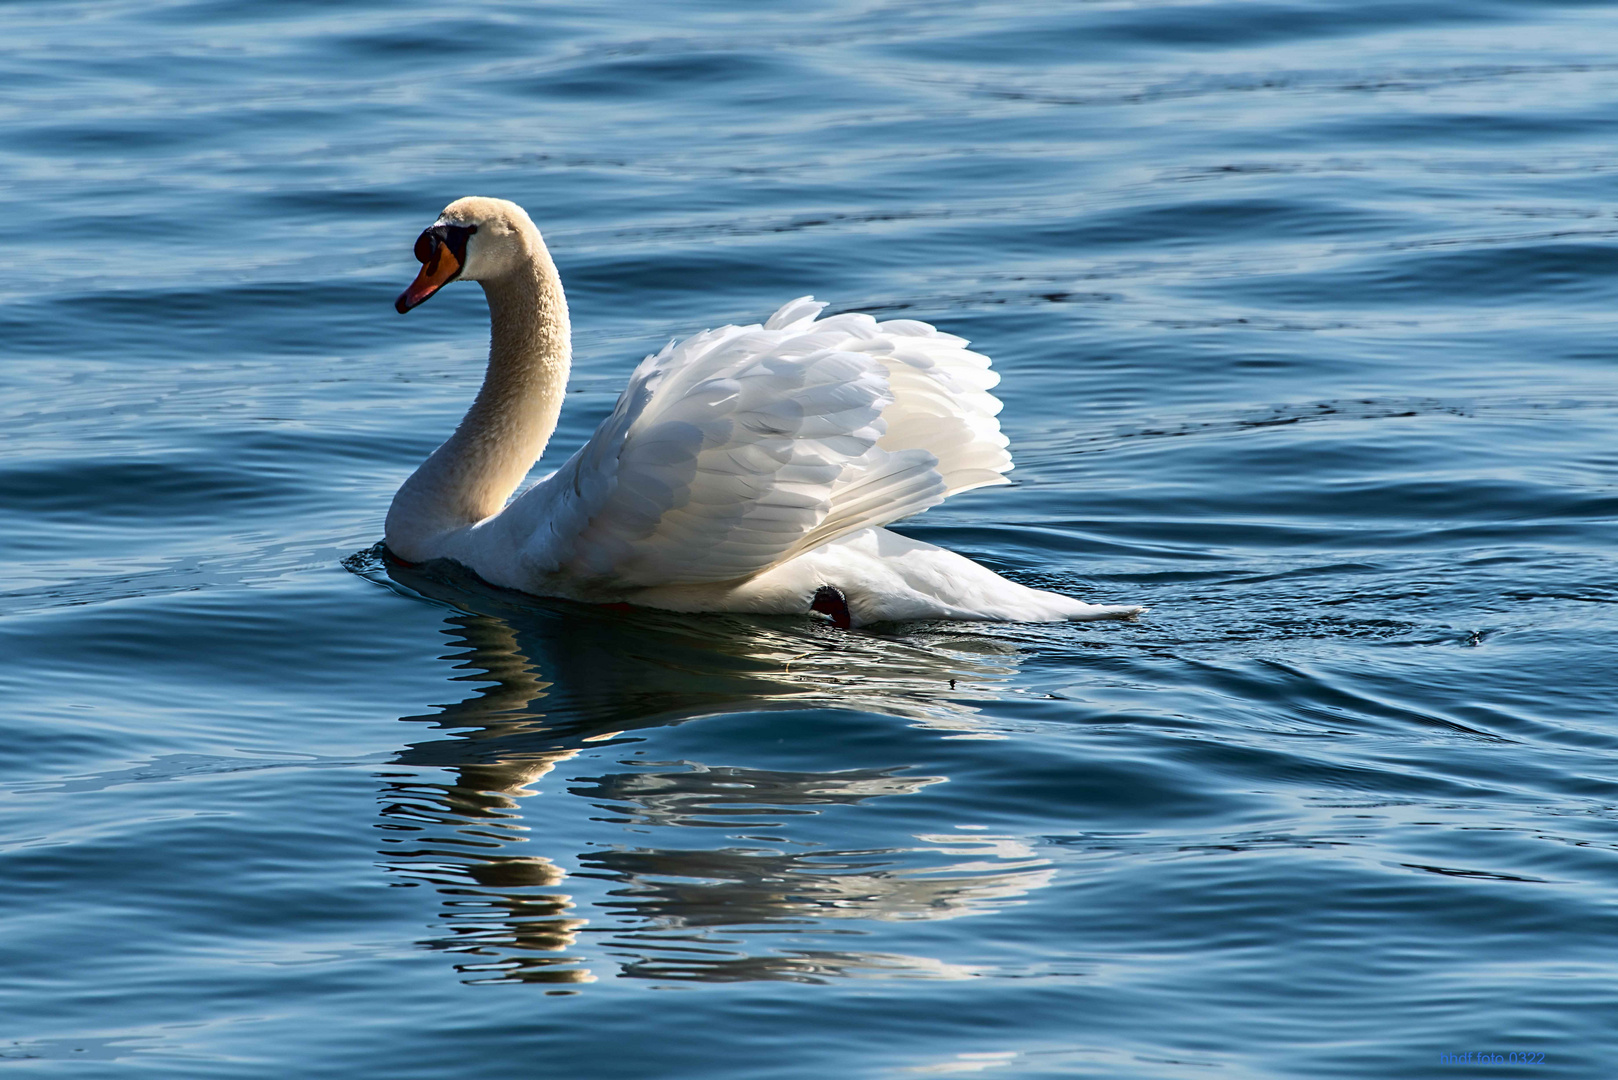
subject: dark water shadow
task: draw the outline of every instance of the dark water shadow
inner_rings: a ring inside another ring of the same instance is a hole
[[[678,836],[678,844],[600,846],[530,855],[523,850],[559,843],[525,820],[523,801],[535,782],[584,749],[638,741],[632,733],[717,715],[777,710],[844,710],[857,730],[858,714],[882,713],[966,738],[994,738],[966,699],[991,691],[1017,669],[1017,645],[981,632],[923,627],[889,635],[837,631],[805,620],[682,615],[550,601],[494,589],[454,566],[406,567],[363,552],[348,567],[395,591],[442,605],[465,698],[401,721],[424,729],[381,774],[382,865],[399,886],[430,886],[443,897],[438,925],[421,946],[453,955],[467,982],[565,984],[595,981],[605,961],[620,976],[672,981],[821,980],[837,977],[961,977],[969,973],[935,958],[814,947],[825,935],[861,935],[860,922],[949,918],[976,913],[1045,884],[1051,873],[1030,851],[1008,851],[999,837],[905,835],[891,846],[841,850],[787,839],[792,819],[919,791],[946,778],[901,767],[767,770],[698,761],[622,762],[626,770],[575,779],[569,791],[649,840]],[[424,778],[423,770],[448,770],[448,780]]]

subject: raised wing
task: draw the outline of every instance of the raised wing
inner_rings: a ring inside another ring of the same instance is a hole
[[[847,533],[914,515],[957,491],[1004,481],[1012,462],[995,418],[1001,403],[988,392],[998,380],[987,358],[966,349],[966,341],[910,319],[879,323],[867,314],[848,314],[817,320],[822,305],[806,297],[783,306],[766,324],[707,331],[649,357],[637,368],[611,416],[562,469],[520,497],[500,515],[523,536],[523,560],[529,573],[562,573],[609,587],[712,582],[748,577]]]

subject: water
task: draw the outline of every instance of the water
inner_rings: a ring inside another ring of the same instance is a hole
[[[1275,1077],[1606,1076],[1618,986],[1618,727],[1614,726],[1615,218],[1618,12],[1608,6],[1504,2],[715,5],[99,2],[0,8],[8,92],[0,102],[3,388],[0,807],[0,1064],[23,1075],[197,1077]],[[449,199],[474,192],[521,201],[545,230],[570,291],[579,359],[554,458],[583,441],[638,358],[676,334],[761,317],[793,295],[937,322],[996,358],[1019,486],[967,494],[903,527],[1030,583],[1153,609],[1140,623],[1043,626],[923,625],[844,635],[805,622],[604,611],[501,594],[466,578],[390,575],[371,553],[392,491],[458,418],[479,380],[487,318],[477,289],[455,286],[404,319],[390,301],[414,273],[410,242]]]

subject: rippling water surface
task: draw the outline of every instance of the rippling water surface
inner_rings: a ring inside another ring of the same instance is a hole
[[[1615,618],[1618,9],[1522,1],[715,5],[99,2],[0,7],[7,93],[0,102],[1,373],[0,582],[0,1066],[37,1075],[688,1078],[984,1076],[1413,1077],[1479,1072],[1440,1055],[1497,1052],[1489,1076],[1611,1076],[1618,977],[1618,746]],[[936,322],[996,358],[1019,485],[962,496],[903,527],[1026,582],[1153,610],[1136,624],[908,625],[844,634],[800,620],[609,611],[506,595],[470,579],[388,570],[372,552],[392,490],[450,429],[480,380],[487,319],[479,290],[458,286],[403,320],[390,301],[414,273],[410,242],[449,199],[474,192],[519,200],[544,228],[570,291],[579,356],[552,462],[587,438],[636,360],[672,335],[761,318],[791,296]]]

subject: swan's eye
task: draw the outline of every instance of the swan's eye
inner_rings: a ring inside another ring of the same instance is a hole
[[[476,225],[465,226],[443,225],[434,230],[440,234],[442,243],[452,252],[459,264],[465,265],[468,241],[470,236],[478,230]]]
[[[477,231],[477,226],[435,225],[421,232],[414,246],[414,254],[418,261],[424,265],[428,265],[435,259],[440,245],[447,246],[454,255],[458,263],[464,264],[468,237]]]

